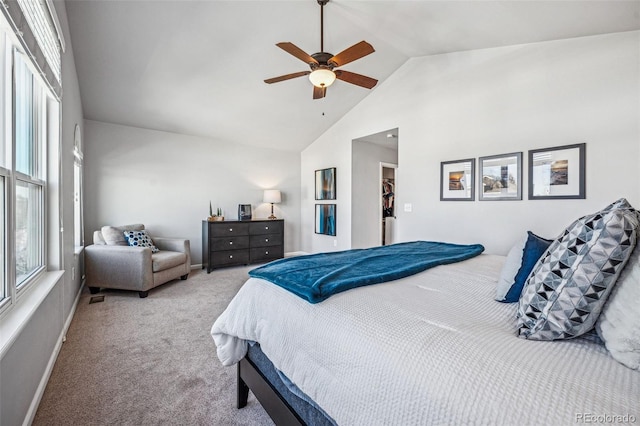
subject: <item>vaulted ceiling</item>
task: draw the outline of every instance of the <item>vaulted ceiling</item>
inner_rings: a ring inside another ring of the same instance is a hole
[[[294,151],[302,150],[369,94],[369,90],[340,81],[328,88],[326,99],[312,100],[312,84],[304,77],[269,85],[263,79],[309,69],[307,65],[274,45],[288,40],[310,54],[320,51],[320,7],[315,0],[205,1],[159,1],[67,0],[66,5],[85,119],[204,137],[219,141]],[[377,50],[372,54],[346,65],[344,69],[378,79],[380,85],[409,58],[467,50],[640,29],[640,1],[537,1],[514,0],[508,1],[401,1],[331,0],[324,9],[324,49],[335,54],[362,40],[368,41]]]

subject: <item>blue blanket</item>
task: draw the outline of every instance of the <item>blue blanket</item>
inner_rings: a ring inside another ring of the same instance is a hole
[[[432,267],[461,261],[480,255],[484,250],[483,245],[460,245],[438,242],[417,241],[365,249],[357,249],[338,252],[322,253],[278,260],[249,271],[249,276],[267,280],[305,299],[311,303],[318,303],[337,293],[358,287],[400,279],[423,271]]]

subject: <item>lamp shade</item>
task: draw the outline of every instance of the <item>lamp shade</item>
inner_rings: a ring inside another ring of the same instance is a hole
[[[309,75],[309,79],[315,87],[327,87],[331,85],[335,81],[336,77],[335,73],[329,69],[320,68],[315,70]]]
[[[280,203],[281,201],[281,194],[280,190],[264,190],[263,201],[265,203]]]

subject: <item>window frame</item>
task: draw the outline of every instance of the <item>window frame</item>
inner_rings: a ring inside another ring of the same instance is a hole
[[[56,102],[58,106],[51,111],[60,111],[60,100],[47,82],[39,73],[14,33],[4,26],[0,26],[0,42],[4,50],[0,49],[0,131],[4,132],[4,144],[0,144],[0,199],[4,193],[4,213],[0,202],[0,242],[5,254],[0,262],[0,287],[5,290],[0,292],[0,319],[4,316],[35,288],[39,288],[50,267],[50,262],[48,250],[51,237],[48,226],[51,204],[48,196],[49,174],[49,144],[59,144],[61,134],[51,135],[52,126],[59,128],[61,117],[58,113],[51,117],[50,110],[50,102]],[[17,265],[18,186],[25,183],[31,190],[35,187],[38,194],[37,218],[34,222],[37,242],[35,267],[22,276],[18,276]],[[17,153],[18,137],[17,132],[18,122],[16,104],[18,93],[15,69],[19,60],[27,67],[32,86],[30,106],[31,110],[27,115],[29,129],[26,133],[34,145],[25,151],[33,158],[23,162],[29,170],[18,171]]]

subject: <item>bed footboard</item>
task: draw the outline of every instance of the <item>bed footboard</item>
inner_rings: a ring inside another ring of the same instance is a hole
[[[297,414],[272,385],[267,380],[253,363],[253,362],[245,357],[237,365],[237,409],[247,406],[248,391],[251,390],[257,399],[275,423],[277,425],[283,425],[302,426],[306,424]]]

